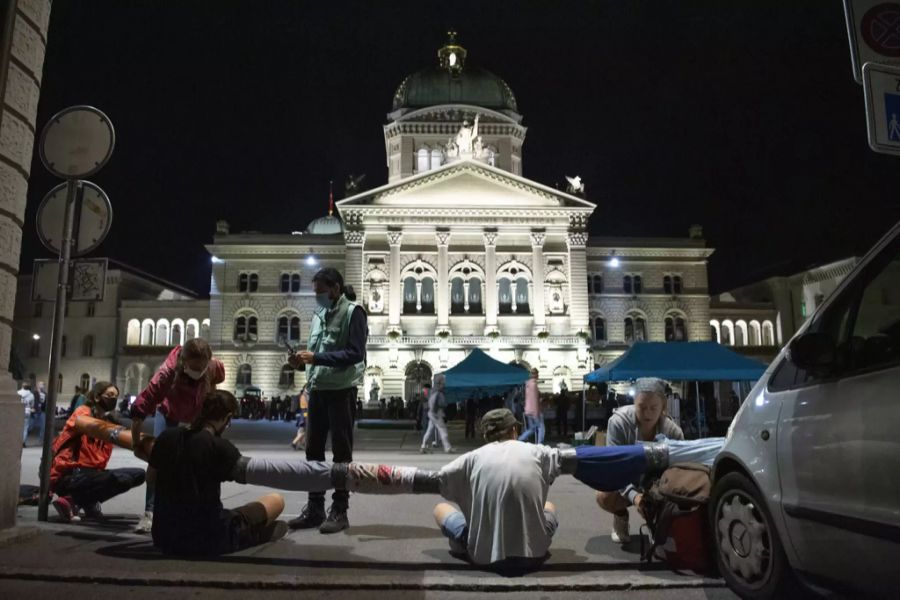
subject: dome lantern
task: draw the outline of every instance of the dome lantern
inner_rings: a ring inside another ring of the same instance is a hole
[[[438,50],[438,55],[441,68],[450,72],[451,76],[457,77],[463,69],[467,52],[466,49],[459,45],[456,39],[457,33],[452,30],[448,32],[448,40],[446,44]]]

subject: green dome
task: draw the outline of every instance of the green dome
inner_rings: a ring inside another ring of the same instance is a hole
[[[476,67],[467,65],[456,73],[450,70],[437,66],[423,70],[408,76],[400,85],[394,95],[393,110],[404,109],[415,109],[444,104],[465,104],[503,111],[518,111],[515,97],[511,89],[501,78],[486,70]]]

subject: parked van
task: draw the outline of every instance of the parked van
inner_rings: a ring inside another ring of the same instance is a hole
[[[714,485],[709,510],[718,567],[731,589],[744,598],[789,597],[803,582],[870,596],[898,597],[900,582],[900,222],[864,258],[783,349],[747,397],[732,424],[724,448],[713,467]]]

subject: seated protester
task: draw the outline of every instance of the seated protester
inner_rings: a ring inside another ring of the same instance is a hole
[[[459,509],[447,503],[438,504],[434,510],[434,517],[441,530],[450,540],[451,552],[465,554],[475,564],[488,565],[497,570],[525,570],[538,567],[546,558],[552,537],[558,526],[555,507],[547,501],[548,489],[560,472],[559,451],[548,447],[518,441],[518,424],[510,410],[504,408],[489,411],[482,419],[482,431],[487,444],[456,459],[442,468],[439,474],[442,495],[458,505]]]
[[[79,507],[84,509],[86,517],[93,518],[102,517],[101,503],[134,487],[140,486],[144,481],[144,470],[136,468],[106,469],[113,450],[113,443],[91,438],[75,431],[75,422],[79,415],[114,421],[110,414],[117,405],[119,390],[113,383],[100,381],[89,392],[85,403],[74,410],[52,446],[53,458],[51,466],[50,490],[59,497],[52,503],[64,522],[78,521]]]
[[[634,387],[635,392],[634,404],[618,408],[609,418],[606,438],[608,446],[619,445],[630,445],[647,441],[653,441],[660,433],[671,440],[684,440],[684,435],[681,429],[665,412],[667,401],[664,382],[658,378],[637,378]],[[641,512],[642,493],[639,478],[625,488],[616,492],[598,492],[596,498],[598,505],[604,510],[615,515],[611,537],[614,543],[628,543],[630,539],[628,506],[633,505]]]
[[[230,553],[276,539],[287,533],[286,523],[274,521],[284,509],[284,498],[278,494],[269,494],[235,509],[224,509],[221,500],[221,482],[233,480],[241,454],[235,446],[221,436],[239,410],[238,402],[232,394],[223,390],[214,390],[205,395],[199,415],[189,428],[178,427],[166,430],[157,437],[150,456],[150,466],[157,470],[155,505],[152,534],[154,544],[166,554],[189,555],[213,555]]]

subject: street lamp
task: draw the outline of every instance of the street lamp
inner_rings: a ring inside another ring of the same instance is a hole
[[[36,333],[35,332],[32,336],[32,339],[35,340],[40,340],[40,335]]]
[[[617,268],[620,266],[620,262],[618,257],[616,255],[616,251],[612,249],[611,253],[611,257],[609,261],[609,266],[613,268]]]
[[[308,266],[316,266],[318,262],[314,255],[308,255],[305,261]]]

